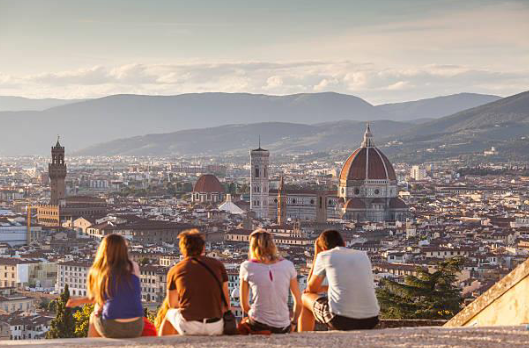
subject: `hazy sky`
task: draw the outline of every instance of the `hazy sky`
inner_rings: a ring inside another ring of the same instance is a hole
[[[491,93],[506,96],[529,89],[529,1],[471,0],[392,0],[338,1],[282,0],[278,1],[222,0],[201,1],[71,0],[0,0],[0,94],[33,97],[86,98],[119,93],[162,94],[213,91],[285,94],[304,92],[335,91],[359,96],[374,104],[465,92]]]

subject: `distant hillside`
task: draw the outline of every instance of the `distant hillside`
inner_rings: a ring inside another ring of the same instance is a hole
[[[68,100],[62,99],[33,99],[20,97],[4,96],[0,96],[0,111],[39,111],[58,106],[74,103],[81,100],[72,99]]]
[[[231,125],[202,129],[188,130],[162,134],[153,134],[117,140],[92,146],[80,151],[74,154],[81,155],[196,155],[242,154],[257,146],[259,135],[261,138],[262,146],[276,152],[287,152],[291,153],[309,151],[325,151],[356,148],[360,145],[365,128],[365,123],[356,121],[341,121],[311,125],[277,122]],[[373,121],[372,126],[375,137],[379,140],[402,133],[414,125],[406,123],[387,121]]]
[[[7,128],[15,131],[0,138],[0,155],[46,153],[58,133],[70,151],[80,149],[97,143],[139,135],[218,126],[229,124],[242,124],[277,121],[310,124],[326,121],[351,120],[376,120],[389,118],[386,114],[360,98],[334,93],[299,94],[284,96],[273,96],[239,93],[204,93],[168,96],[117,95],[65,105],[38,112],[33,111],[17,112],[0,112],[0,121]],[[24,137],[16,131],[24,129]]]
[[[423,152],[429,148],[429,153],[423,156],[430,157],[443,158],[451,155],[482,151],[493,146],[504,150],[502,155],[506,158],[514,153],[519,154],[511,159],[529,158],[529,149],[525,147],[526,156],[520,156],[529,136],[529,91],[528,91],[481,106],[466,110],[444,118],[417,125],[397,138],[404,144],[394,151],[404,156],[409,155],[419,158],[416,151]]]
[[[454,115],[456,120],[468,118],[467,112],[477,112],[476,121],[470,121],[467,128],[462,120],[451,126],[454,119],[449,117],[428,121],[452,109],[486,102],[497,97],[474,94],[463,94],[397,104],[387,104],[376,107],[357,97],[335,93],[313,93],[275,96],[241,93],[195,93],[171,96],[117,95],[57,106],[41,111],[0,111],[0,123],[4,131],[0,139],[0,155],[47,154],[58,133],[70,153],[77,151],[87,153],[89,147],[118,139],[125,139],[116,145],[126,143],[127,139],[134,137],[131,145],[119,151],[106,147],[112,153],[123,153],[134,150],[143,153],[160,153],[164,150],[156,148],[160,142],[147,134],[163,137],[178,131],[186,131],[177,135],[182,139],[168,142],[171,153],[201,153],[216,146],[221,146],[218,151],[234,151],[231,144],[225,150],[217,139],[224,140],[229,133],[229,142],[246,137],[243,130],[235,128],[214,128],[226,125],[244,125],[236,127],[248,127],[252,124],[281,122],[297,125],[283,129],[272,128],[270,146],[289,151],[331,149],[353,143],[363,130],[357,131],[356,122],[406,119],[408,123],[397,122],[394,129],[380,130],[379,136],[397,136],[405,142],[426,145],[418,140],[422,136],[446,132],[456,134],[465,129],[475,133],[481,126],[485,126],[485,119],[499,117],[503,122],[512,118],[516,113],[501,103],[512,98],[501,99]],[[518,121],[513,118],[511,135],[523,133],[523,127],[518,127]],[[191,135],[194,131],[204,135],[201,143]],[[393,123],[385,121],[380,124],[381,129]],[[144,142],[142,150],[137,147],[135,141]],[[259,129],[250,134],[255,137],[263,129]],[[291,138],[275,139],[275,134]],[[331,122],[323,127],[321,122]],[[463,139],[469,135],[462,133]],[[206,128],[213,133],[208,135]],[[93,146],[90,151],[97,152]],[[493,105],[499,105],[497,111]],[[406,136],[400,136],[406,130]]]
[[[452,95],[425,99],[414,101],[379,105],[378,108],[384,111],[392,116],[391,120],[402,121],[421,119],[433,119],[451,115],[458,112],[499,100],[501,97],[496,96],[471,93],[461,93]]]

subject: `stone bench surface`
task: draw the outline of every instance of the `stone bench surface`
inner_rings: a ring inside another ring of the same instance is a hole
[[[432,327],[404,328],[348,332],[319,332],[284,335],[258,336],[184,337],[175,336],[161,337],[149,337],[134,339],[75,339],[0,341],[1,346],[25,347],[30,348],[82,347],[86,348],[91,347],[163,348],[172,347],[193,348],[197,347],[216,348],[237,348],[302,347],[341,348],[364,347],[455,347],[468,348],[509,347],[513,348],[529,346],[529,333],[524,326],[511,326],[507,327],[453,328]]]

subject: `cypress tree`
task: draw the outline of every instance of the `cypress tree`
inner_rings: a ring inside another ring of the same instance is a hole
[[[50,326],[50,330],[46,334],[46,339],[63,338],[71,338],[76,337],[75,330],[75,321],[72,312],[71,308],[66,307],[66,303],[67,303],[70,297],[68,286],[66,285],[63,292],[61,293],[60,298],[56,300],[56,317],[52,321]]]
[[[404,284],[387,279],[381,280],[381,285],[377,291],[377,296],[381,306],[381,317],[391,319],[448,319],[454,316],[461,308],[462,299],[459,288],[456,283],[457,278],[457,274],[461,269],[461,260],[455,258],[439,262],[436,271],[431,273],[425,268],[417,267],[417,276],[406,276]]]

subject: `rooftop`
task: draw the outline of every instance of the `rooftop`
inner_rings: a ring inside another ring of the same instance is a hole
[[[330,347],[334,348],[369,347],[451,347],[471,348],[476,347],[482,348],[503,346],[508,347],[526,347],[529,339],[529,333],[524,326],[508,326],[510,327],[468,328],[452,328],[430,327],[388,329],[367,331],[345,332],[322,332],[286,335],[259,336],[187,337],[155,337],[123,340],[101,339],[78,339],[5,341],[2,345],[17,347],[40,347],[44,348],[65,347],[115,347],[122,346],[131,348],[156,347],[170,347],[179,346],[187,348],[198,347],[225,348],[223,347],[236,348],[250,347],[254,348],[283,347]]]

